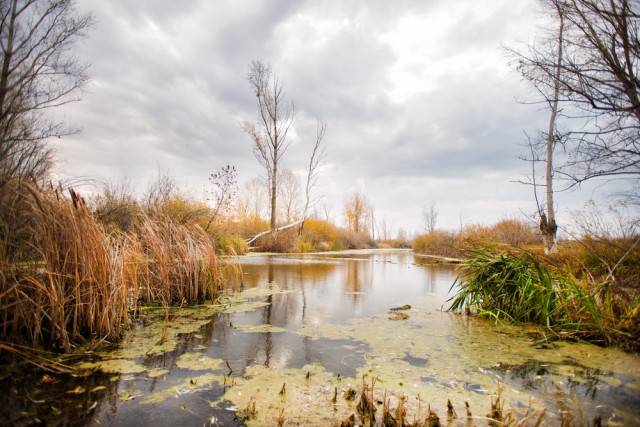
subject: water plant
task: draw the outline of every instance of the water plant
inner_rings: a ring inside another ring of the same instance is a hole
[[[523,251],[519,254],[503,253],[496,253],[486,249],[476,249],[472,254],[461,266],[461,273],[450,289],[460,288],[454,299],[449,310],[458,311],[464,308],[469,310],[475,309],[482,315],[487,315],[498,320],[507,320],[513,322],[531,322],[551,326],[556,320],[558,305],[558,298],[555,288],[554,278],[532,253]]]

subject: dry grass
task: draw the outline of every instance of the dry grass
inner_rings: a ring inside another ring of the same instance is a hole
[[[491,226],[486,226],[475,224],[467,225],[456,232],[451,231],[437,230],[418,236],[413,243],[413,247],[416,252],[457,258],[462,257],[470,250],[480,247],[494,247],[503,245],[514,246],[523,246],[537,244],[541,241],[540,233],[529,223],[513,219],[504,219]]]
[[[2,224],[20,224],[19,230],[2,233],[0,242],[0,340],[26,344],[32,347],[42,346],[57,351],[69,351],[76,344],[91,340],[97,342],[118,338],[128,323],[128,317],[141,303],[157,305],[188,304],[215,297],[220,281],[217,259],[212,240],[197,224],[186,226],[168,218],[161,220],[143,215],[136,221],[139,225],[134,232],[110,234],[89,209],[83,199],[72,190],[66,195],[62,188],[45,190],[22,182],[11,200],[21,199],[19,203],[4,204]]]

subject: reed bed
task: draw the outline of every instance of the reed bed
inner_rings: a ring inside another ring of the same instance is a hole
[[[177,222],[166,217],[156,218],[144,216],[141,221],[140,230],[137,236],[129,236],[129,240],[133,240],[128,247],[137,249],[129,254],[128,269],[134,269],[125,275],[132,281],[131,286],[145,305],[178,305],[196,303],[215,297],[221,282],[217,257],[214,243],[207,233],[197,224],[189,226]]]
[[[209,236],[198,226],[183,225],[166,218],[141,216],[137,230],[126,233],[110,234],[89,209],[83,199],[71,189],[68,194],[61,188],[43,189],[21,182],[19,203],[14,203],[15,212],[4,212],[2,223],[5,232],[0,235],[0,340],[68,352],[78,343],[117,339],[140,304],[157,305],[177,305],[197,303],[215,296],[220,284],[220,277],[214,244]],[[21,225],[19,230],[8,228],[17,223]]]

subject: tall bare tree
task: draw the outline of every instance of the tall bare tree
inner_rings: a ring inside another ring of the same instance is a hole
[[[236,204],[236,213],[241,217],[246,219],[248,218],[257,219],[261,217],[266,203],[266,194],[267,192],[264,180],[259,177],[256,177],[244,183],[241,190],[239,197]]]
[[[538,204],[538,210],[540,217],[540,228],[542,235],[545,253],[557,253],[557,225],[555,219],[555,214],[553,180],[554,171],[553,166],[554,151],[556,140],[556,120],[558,112],[558,107],[560,91],[560,83],[562,75],[563,55],[564,17],[564,5],[557,2],[554,4],[559,22],[557,42],[557,59],[554,80],[553,91],[553,95],[550,101],[550,115],[548,128],[546,136],[546,168],[545,173],[546,195],[546,214]]]
[[[300,211],[301,182],[299,177],[290,169],[282,169],[279,176],[278,195],[282,213],[286,219],[287,224],[298,218]]]
[[[378,226],[380,236],[379,237],[383,240],[387,240],[391,239],[392,229],[392,224],[388,221],[386,216],[379,221]]]
[[[541,39],[530,45],[525,52],[513,52],[519,72],[551,105],[556,97],[559,103],[558,116],[564,119],[563,124],[569,129],[565,136],[565,147],[568,157],[565,163],[556,167],[556,171],[575,185],[593,178],[629,178],[637,180],[640,176],[640,3],[636,0],[541,0],[542,4],[555,16],[560,11],[564,30],[561,47],[557,50]]]
[[[82,89],[88,81],[87,66],[71,54],[72,46],[92,27],[92,15],[78,13],[74,0],[0,0],[0,46],[2,50],[0,69],[0,190],[11,177],[29,176],[40,179],[48,172],[52,164],[51,148],[46,144],[46,138],[63,136],[74,132],[75,130],[52,117],[51,110],[64,104],[78,100]]]
[[[437,220],[439,213],[436,202],[432,201],[429,205],[424,205],[422,211],[422,224],[425,232],[429,233],[434,231],[436,227]]]
[[[319,201],[320,197],[312,197],[312,190],[316,187],[319,174],[319,169],[326,157],[326,147],[323,143],[327,126],[325,122],[317,118],[316,135],[307,170],[307,176],[305,188],[305,201],[303,209],[303,221],[308,214],[309,209],[315,205]]]
[[[270,66],[265,65],[261,60],[251,62],[249,69],[248,80],[258,100],[259,113],[257,122],[244,121],[241,128],[250,136],[253,142],[254,154],[259,163],[265,169],[269,186],[270,206],[271,210],[270,219],[270,226],[272,231],[276,229],[277,207],[278,171],[284,154],[290,144],[289,133],[293,125],[294,114],[295,110],[293,103],[288,101],[283,91],[282,84],[274,77]]]

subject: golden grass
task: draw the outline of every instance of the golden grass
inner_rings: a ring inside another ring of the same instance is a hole
[[[22,227],[20,247],[8,236],[0,240],[0,340],[26,344],[32,347],[42,346],[58,351],[69,351],[76,343],[117,339],[140,304],[167,305],[191,304],[215,297],[221,281],[213,241],[197,224],[185,225],[166,217],[151,218],[142,214],[136,231],[110,235],[102,224],[98,222],[81,197],[70,189],[68,198],[61,188],[46,190],[22,183],[19,192],[24,201],[13,215],[20,216]],[[10,241],[14,246],[9,248],[4,241]]]

